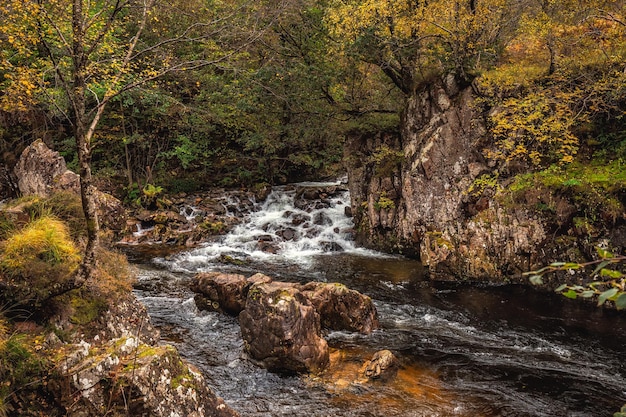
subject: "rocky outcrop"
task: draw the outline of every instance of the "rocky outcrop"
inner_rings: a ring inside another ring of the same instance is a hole
[[[198,417],[234,417],[238,415],[213,393],[202,374],[184,361],[173,346],[159,344],[159,333],[152,325],[144,307],[130,292],[108,297],[108,308],[93,317],[84,310],[97,311],[88,307],[82,293],[67,293],[50,309],[57,313],[45,322],[15,322],[12,331],[16,331],[17,346],[25,351],[35,367],[26,369],[19,379],[24,382],[29,375],[35,380],[22,386],[5,399],[4,408],[11,415],[60,415],[74,417],[119,416],[123,415],[165,417],[188,415]],[[25,365],[18,361],[5,364],[10,379],[15,382],[11,370]],[[89,316],[89,320],[80,320]]]
[[[127,337],[112,340],[105,344],[93,346],[86,342],[67,346],[62,349],[63,360],[59,367],[59,376],[50,382],[50,388],[60,398],[68,416],[124,415],[169,417],[173,415],[229,417],[238,415],[212,393],[201,374],[184,363],[176,350],[170,346],[156,346],[145,344],[133,337]]]
[[[171,196],[160,203],[160,208],[152,210],[142,209],[130,212],[128,218],[126,226],[129,232],[118,243],[122,245],[149,245],[162,244],[171,247],[189,248],[197,246],[225,233],[238,224],[251,212],[258,200],[256,194],[250,191],[214,189],[206,192],[190,195],[183,193]]]
[[[368,334],[378,328],[379,323],[376,309],[370,297],[348,288],[344,284],[334,283],[310,282],[303,285],[277,281],[273,281],[271,277],[258,273],[248,278],[238,274],[228,274],[217,272],[197,273],[189,286],[195,294],[196,305],[202,310],[219,311],[234,315],[238,315],[245,309],[250,289],[253,285],[273,283],[277,286],[281,286],[290,291],[295,288],[312,303],[320,317],[320,327],[331,330],[345,330]]]
[[[242,275],[211,272],[196,274],[190,286],[199,309],[217,311],[239,316],[242,335],[245,343],[245,350],[249,357],[271,370],[282,372],[317,372],[328,364],[328,347],[321,335],[321,328],[352,331],[368,334],[378,327],[377,311],[371,299],[338,283],[322,283],[312,282],[305,285],[275,281],[260,273],[247,278]]]
[[[48,148],[42,140],[37,140],[27,147],[23,152],[14,170],[19,191],[23,196],[34,195],[42,197],[50,197],[53,193],[63,192],[80,193],[80,177],[75,173],[67,169],[65,161],[59,153]],[[121,202],[113,196],[97,191],[96,196],[96,204],[101,224],[106,228],[118,232],[126,227],[125,212]]]
[[[62,156],[58,153],[48,148],[43,141],[37,140],[24,150],[14,170],[17,180],[19,190],[24,195],[37,195],[43,197],[47,197],[61,188],[78,190],[79,184],[79,177],[71,175]]]
[[[461,87],[451,75],[408,99],[402,121],[402,131],[376,134],[352,134],[346,146],[352,204],[357,230],[357,239],[363,245],[420,258],[428,267],[433,279],[505,280],[520,278],[520,274],[545,261],[545,254],[537,253],[550,233],[544,222],[534,214],[522,208],[507,207],[494,198],[494,188],[487,187],[471,188],[492,170],[482,153],[486,143],[486,127],[471,86]]]
[[[254,360],[260,362],[271,371],[314,372],[322,370],[327,366],[329,359],[328,345],[321,335],[319,316],[311,302],[293,286],[287,286],[283,283],[262,283],[253,285],[249,290],[245,308],[239,316],[245,352]]]
[[[312,302],[320,316],[322,327],[335,330],[344,330],[369,334],[379,326],[376,309],[370,297],[348,288],[345,285],[337,283],[326,283],[312,282],[300,287],[300,291]]]

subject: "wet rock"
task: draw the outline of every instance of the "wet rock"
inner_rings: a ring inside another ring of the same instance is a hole
[[[370,297],[348,288],[345,285],[337,283],[327,283],[311,282],[300,287],[301,291],[311,302],[315,307],[320,317],[322,327],[333,330],[343,330],[354,331],[367,334],[378,328],[379,324],[377,315],[377,311]]]
[[[296,230],[291,228],[287,228],[276,232],[276,234],[281,237],[285,240],[289,241],[294,240],[297,234]]]
[[[310,216],[306,214],[298,213],[293,216],[291,222],[292,225],[297,226],[301,225],[311,220]]]
[[[383,381],[387,381],[393,378],[397,373],[399,366],[399,362],[393,353],[388,350],[382,350],[375,353],[370,361],[366,363],[363,375],[370,380],[378,379]]]
[[[245,307],[249,283],[243,275],[235,274],[228,274],[216,272],[210,272],[206,273],[200,273],[195,276],[190,286],[192,291],[197,293],[195,299],[198,308],[217,311],[221,311],[233,315],[238,315]]]
[[[182,215],[180,213],[169,210],[167,211],[163,211],[157,212],[152,214],[151,219],[154,223],[158,224],[179,223],[186,223],[187,219]]]
[[[329,226],[333,224],[332,219],[331,219],[325,214],[321,212],[315,215],[313,219],[313,223],[316,225],[325,226]]]
[[[325,252],[340,252],[344,251],[344,249],[339,243],[330,241],[324,241],[319,243],[324,253]]]
[[[272,282],[263,284],[255,284],[249,290],[245,308],[238,317],[244,342],[244,348],[250,358],[261,363],[271,371],[280,372],[314,372],[322,370],[327,366],[329,359],[328,345],[321,335],[319,316],[311,302],[292,284]]]
[[[257,244],[257,249],[263,252],[274,254],[278,253],[279,252],[279,248],[275,242],[263,240],[259,240]]]
[[[310,213],[311,212],[313,208],[310,201],[300,199],[296,199],[294,202],[294,207],[295,207],[308,213]]]
[[[261,202],[265,201],[272,191],[272,187],[269,185],[265,184],[260,187],[258,187],[255,191],[255,198],[257,202]]]
[[[352,210],[351,206],[348,206],[344,207],[344,215],[347,217],[352,218],[353,216]]]
[[[320,198],[320,191],[319,189],[309,188],[302,188],[297,191],[296,195],[298,198],[302,198],[306,200],[316,200]]]

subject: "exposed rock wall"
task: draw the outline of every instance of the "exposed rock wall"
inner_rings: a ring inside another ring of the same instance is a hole
[[[365,135],[351,134],[346,145],[352,203],[359,242],[367,246],[420,258],[429,268],[432,277],[438,279],[501,280],[520,276],[543,257],[538,251],[546,241],[548,230],[543,221],[524,209],[502,206],[490,193],[472,193],[471,187],[480,176],[492,171],[483,157],[487,130],[471,86],[461,88],[451,76],[408,98],[402,121],[402,131]]]

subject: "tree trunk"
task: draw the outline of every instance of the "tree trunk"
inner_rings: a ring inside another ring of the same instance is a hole
[[[80,185],[82,206],[86,222],[87,234],[87,241],[83,258],[75,280],[76,286],[80,286],[91,277],[96,265],[96,251],[99,244],[99,224],[96,206],[96,191],[92,181],[91,162],[91,136],[87,128],[89,124],[87,116],[85,101],[86,89],[86,74],[87,58],[84,48],[84,31],[83,0],[74,0],[73,7],[73,44],[74,82],[72,96],[74,111],[74,132],[79,164]]]

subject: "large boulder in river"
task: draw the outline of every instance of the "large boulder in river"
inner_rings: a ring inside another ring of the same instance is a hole
[[[247,278],[239,274],[230,274],[218,272],[197,273],[191,282],[190,289],[197,294],[194,297],[197,307],[201,310],[217,311],[237,316],[245,307],[247,297],[249,288],[254,284],[267,283],[272,282],[272,278],[260,273]]]
[[[377,328],[379,324],[377,316],[377,311],[370,297],[348,288],[345,285],[337,283],[329,283],[311,282],[299,288],[302,292],[311,302],[315,307],[320,316],[322,327],[333,330],[345,330],[358,332],[368,334]]]
[[[27,147],[23,152],[14,170],[19,191],[23,196],[34,195],[46,198],[55,193],[62,192],[80,193],[80,179],[79,175],[67,169],[65,161],[59,153],[48,148],[42,140],[37,140]],[[95,198],[101,224],[111,230],[120,231],[126,226],[125,210],[119,200],[108,194],[97,191]]]
[[[244,341],[244,349],[252,359],[260,362],[271,371],[284,372],[316,372],[325,368],[329,361],[329,352],[327,343],[321,336],[319,315],[307,297],[297,289],[295,284],[271,282],[255,284],[249,290],[245,308],[238,316]]]

